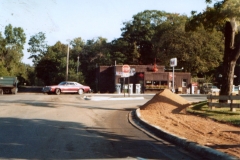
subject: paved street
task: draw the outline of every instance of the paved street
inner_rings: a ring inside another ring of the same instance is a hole
[[[149,159],[198,159],[196,155],[192,155],[173,145],[163,140],[157,141],[138,129],[132,126],[128,121],[128,113],[132,110],[147,102],[151,96],[146,98],[133,100],[104,100],[98,101],[88,100],[82,95],[59,95],[27,94],[19,94],[15,95],[4,95],[0,96],[0,159],[96,159],[138,157]]]

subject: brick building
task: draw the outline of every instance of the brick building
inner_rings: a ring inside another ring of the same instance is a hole
[[[131,71],[131,76],[125,78],[121,77],[122,71],[122,66],[124,65],[118,65],[114,66],[99,66],[97,69],[97,74],[98,90],[102,93],[113,93],[116,91],[115,86],[116,88],[116,84],[121,84],[121,90],[123,90],[123,86],[125,85],[132,84],[133,86],[133,93],[137,92],[136,91],[136,84],[140,84],[141,86],[141,92],[156,92],[164,88],[173,89],[172,82],[173,84],[173,73],[171,69],[170,70],[166,70],[164,66],[146,65],[130,65]],[[179,70],[175,70],[174,75],[174,87],[177,93],[178,92],[183,93],[187,93],[187,89],[189,86],[191,82],[191,74],[186,72],[179,72]]]

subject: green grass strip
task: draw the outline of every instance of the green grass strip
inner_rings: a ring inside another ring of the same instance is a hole
[[[236,111],[234,112],[230,111],[230,108],[216,108],[211,110],[208,106],[206,101],[202,102],[201,102],[194,104],[193,105],[193,106],[187,109],[188,112],[192,114],[198,115],[203,117],[208,118],[221,122],[237,126],[240,126],[240,108],[236,108]]]

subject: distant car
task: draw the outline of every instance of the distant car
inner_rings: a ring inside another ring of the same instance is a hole
[[[239,90],[240,90],[239,86],[233,86],[232,92],[233,94],[237,94],[238,95],[239,94]]]
[[[211,86],[210,90],[211,90],[212,93],[220,92],[220,89],[216,86]]]
[[[210,85],[206,85],[202,86],[201,91],[201,93],[205,94],[209,94],[213,93],[220,92],[220,89],[218,87],[211,84]]]
[[[46,86],[42,88],[43,93],[49,93],[47,94],[54,93],[58,95],[60,95],[62,93],[76,93],[80,94],[87,93],[91,92],[91,88],[88,86],[83,85],[79,83],[71,81],[64,81],[62,82],[57,85]]]

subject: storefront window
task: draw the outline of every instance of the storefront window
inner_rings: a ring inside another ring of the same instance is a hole
[[[155,89],[163,89],[168,88],[167,81],[145,81],[146,86],[145,84],[146,89],[152,89],[150,90]]]
[[[159,81],[153,81],[153,85],[159,85]]]
[[[152,81],[146,81],[146,85],[152,85]]]
[[[167,86],[167,81],[161,81],[161,85],[166,86]]]

